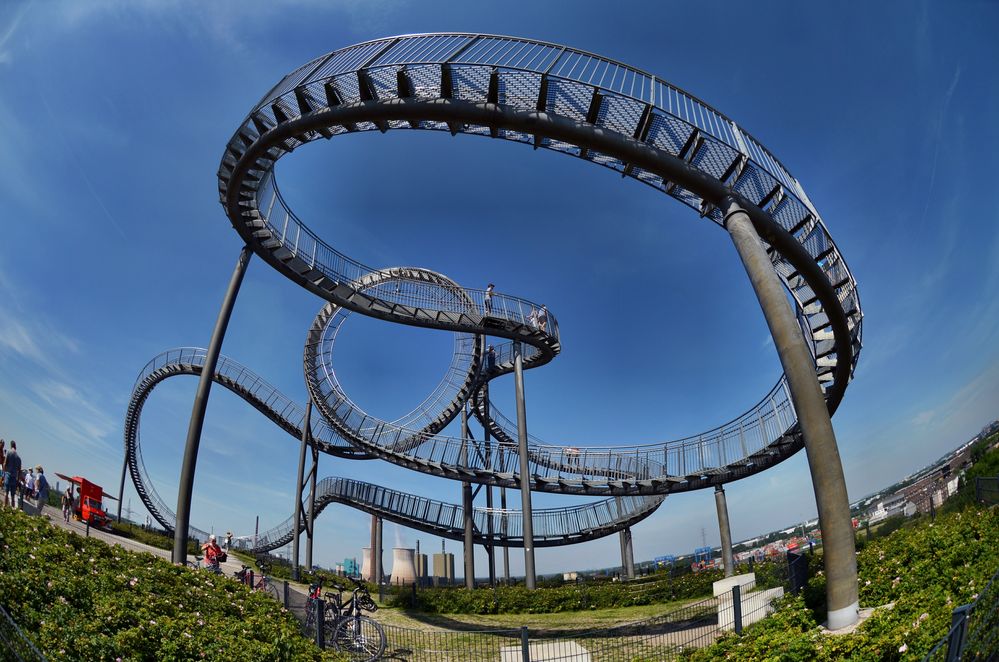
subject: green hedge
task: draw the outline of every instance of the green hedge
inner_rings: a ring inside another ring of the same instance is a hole
[[[949,631],[953,608],[973,600],[999,568],[999,507],[987,508],[971,506],[960,512],[938,516],[934,521],[924,517],[914,526],[901,529],[884,538],[875,539],[864,545],[858,555],[861,607],[873,607],[894,603],[893,607],[878,610],[851,635],[825,636],[818,628],[823,606],[815,604],[825,598],[825,577],[816,572],[803,598],[788,598],[775,615],[747,628],[742,637],[729,635],[713,646],[683,653],[686,660],[758,660],[762,659],[799,660],[877,660],[920,659]]]
[[[719,571],[691,573],[672,579],[665,575],[655,576],[648,580],[635,582],[598,582],[538,588],[532,592],[521,586],[501,586],[494,589],[438,588],[417,590],[415,605],[410,590],[402,591],[388,598],[388,605],[429,613],[482,614],[521,613],[553,613],[656,604],[708,596],[712,594],[712,584],[724,575]]]
[[[0,603],[49,660],[305,660],[337,659],[298,634],[300,626],[293,616],[262,592],[254,592],[230,579],[173,565],[148,553],[136,553],[51,526],[46,520],[7,508],[0,510]]]

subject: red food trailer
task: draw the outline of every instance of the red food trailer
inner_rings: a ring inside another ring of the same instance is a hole
[[[103,506],[103,499],[117,500],[117,498],[105,493],[102,487],[80,476],[71,477],[57,472],[58,477],[68,481],[74,486],[73,516],[77,519],[94,527],[109,528],[111,520]]]

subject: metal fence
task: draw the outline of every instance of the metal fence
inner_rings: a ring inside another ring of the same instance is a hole
[[[29,640],[21,629],[16,624],[8,612],[0,605],[0,660],[15,660],[19,662],[45,662],[45,658],[34,644]]]
[[[994,505],[999,503],[999,477],[975,477],[975,502],[987,505]]]
[[[999,659],[999,572],[997,572],[986,587],[973,602],[957,607],[952,613],[952,625],[948,632],[923,659],[924,662],[991,661]]]
[[[773,611],[772,601],[782,594],[781,588],[745,594],[735,586],[731,594],[700,600],[655,617],[629,624],[583,630],[535,629],[523,627],[518,630],[492,630],[478,629],[456,630],[420,630],[388,625],[384,626],[387,642],[384,659],[416,662],[445,660],[499,660],[503,662],[520,662],[565,660],[603,662],[657,660],[675,659],[683,650],[709,645],[727,630],[741,633],[743,625],[759,620]]]

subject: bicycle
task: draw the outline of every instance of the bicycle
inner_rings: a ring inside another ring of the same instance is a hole
[[[347,577],[354,585],[349,599],[343,600],[344,586],[334,585],[339,593],[322,595],[322,582],[310,585],[305,628],[305,634],[311,638],[315,636],[315,602],[322,599],[325,604],[323,628],[327,645],[332,644],[334,649],[347,654],[351,660],[358,662],[372,662],[381,658],[386,646],[386,638],[382,626],[370,617],[363,615],[362,611],[374,612],[378,608],[363,582]]]
[[[233,575],[239,582],[250,586],[251,590],[262,591],[267,593],[271,597],[277,601],[282,602],[281,594],[277,584],[270,582],[266,574],[270,570],[270,565],[266,563],[258,561],[257,565],[260,570],[255,583],[251,584],[250,567],[243,564],[240,570],[233,573]]]
[[[197,570],[202,569],[212,572],[214,574],[222,574],[221,568],[217,565],[202,565],[203,556],[195,556],[195,561],[187,561],[187,567]]]

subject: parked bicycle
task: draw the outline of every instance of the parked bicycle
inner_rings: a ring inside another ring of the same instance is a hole
[[[252,577],[249,566],[242,565],[240,570],[233,573],[233,576],[239,581],[244,584],[250,585],[253,590],[263,591],[279,602],[282,602],[281,595],[278,585],[270,581],[266,574],[270,569],[270,564],[258,560],[257,565],[260,571],[255,577]],[[251,579],[256,580],[251,585]]]
[[[222,574],[222,571],[220,567],[216,565],[208,564],[202,565],[203,556],[194,556],[195,560],[186,562],[188,567],[194,569],[203,569],[216,574]]]
[[[348,588],[335,583],[336,594],[329,592],[322,594],[322,581],[311,585],[306,607],[307,611],[305,627],[305,635],[314,638],[316,633],[316,601],[322,600],[324,604],[324,620],[323,629],[326,646],[331,645],[336,650],[347,654],[351,660],[358,662],[372,662],[381,658],[386,646],[386,638],[382,626],[376,621],[362,613],[363,611],[374,612],[378,608],[363,582],[347,577],[354,585],[349,598],[344,602],[343,595]]]

